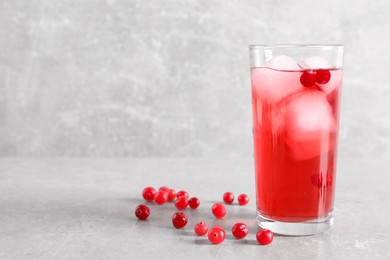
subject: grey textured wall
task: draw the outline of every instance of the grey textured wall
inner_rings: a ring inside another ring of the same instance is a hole
[[[92,0],[88,1],[44,0],[0,0],[0,156],[245,156],[252,156],[251,107],[247,45],[255,43],[342,43],[346,45],[340,156],[359,157],[366,156],[390,157],[390,119],[388,114],[390,97],[389,71],[390,63],[389,49],[390,43],[390,2],[386,0],[364,1],[314,0],[294,1],[267,0],[259,1],[200,1]]]

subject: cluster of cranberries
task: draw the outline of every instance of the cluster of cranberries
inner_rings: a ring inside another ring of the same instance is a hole
[[[165,204],[167,202],[174,202],[175,207],[179,210],[183,210],[189,207],[193,209],[199,208],[200,200],[195,197],[190,198],[188,192],[182,190],[177,192],[173,189],[163,186],[157,191],[152,187],[147,187],[143,190],[142,195],[145,200],[149,202],[154,202],[159,205]],[[204,222],[199,222],[194,227],[194,231],[196,235],[201,236],[207,235],[209,241],[213,244],[217,244],[221,243],[225,240],[226,234],[225,230],[221,227],[215,226],[209,229],[208,225]],[[271,243],[273,239],[273,232],[267,229],[261,229],[256,234],[256,238],[259,244],[266,245]],[[186,226],[188,222],[188,218],[183,212],[179,211],[172,215],[172,223],[175,228],[179,229]],[[237,223],[233,225],[231,232],[236,239],[242,239],[246,237],[248,233],[248,229],[245,223]],[[214,203],[211,209],[213,215],[218,219],[224,218],[226,214],[226,207],[221,203]],[[138,205],[135,210],[136,217],[141,220],[146,220],[150,214],[150,209],[145,205]],[[234,200],[234,195],[230,192],[223,193],[223,201],[227,204],[232,204]],[[248,204],[249,200],[248,196],[245,194],[240,194],[237,199],[239,205],[244,205]]]
[[[315,85],[316,83],[320,84],[324,84],[328,83],[331,77],[331,74],[329,70],[327,69],[319,69],[315,70],[307,70],[303,71],[302,76],[301,74],[300,80],[301,84],[306,87],[311,87]]]
[[[149,202],[154,202],[159,205],[163,205],[167,202],[171,202],[174,201],[175,207],[179,210],[184,210],[189,206],[190,208],[195,209],[199,207],[200,203],[199,199],[195,197],[189,198],[189,194],[185,191],[182,190],[177,192],[173,189],[163,186],[157,191],[152,187],[147,187],[143,190],[142,195],[145,200]]]

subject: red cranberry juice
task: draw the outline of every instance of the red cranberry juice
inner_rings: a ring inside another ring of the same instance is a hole
[[[304,86],[301,77],[304,71],[284,71],[267,68],[251,68],[252,92],[253,128],[256,181],[257,207],[258,211],[262,216],[273,220],[289,222],[304,221],[324,217],[333,211],[335,180],[339,107],[342,73],[342,69],[329,69],[331,77],[329,81],[325,84],[316,83],[311,86]]]

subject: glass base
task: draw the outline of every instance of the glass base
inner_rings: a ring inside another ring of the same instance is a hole
[[[257,217],[258,225],[262,228],[269,229],[273,232],[277,234],[285,235],[290,236],[299,236],[312,235],[316,234],[321,233],[327,230],[333,225],[334,219],[332,213],[329,214],[322,218],[307,221],[299,222],[286,222],[276,221],[263,216],[257,211]]]

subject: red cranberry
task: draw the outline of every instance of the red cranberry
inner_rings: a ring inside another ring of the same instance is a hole
[[[189,207],[193,209],[194,209],[198,208],[200,204],[200,200],[198,198],[194,197],[192,198],[188,201],[188,203]]]
[[[176,197],[176,191],[173,189],[169,189],[168,194],[168,201],[170,202],[174,201],[174,200]]]
[[[226,209],[224,205],[220,203],[215,203],[212,207],[212,211],[213,215],[217,218],[223,218],[226,214]]]
[[[186,197],[184,196],[180,196],[182,197],[177,198],[174,203],[176,208],[179,210],[183,210],[187,208],[188,204],[188,201]]]
[[[168,193],[170,189],[170,188],[166,186],[163,186],[159,188],[159,191],[164,191]]]
[[[246,225],[247,224],[241,223],[236,223],[232,228],[232,232],[233,236],[237,239],[241,239],[245,238],[248,233],[248,229]]]
[[[218,244],[224,241],[225,237],[226,237],[226,233],[224,229],[220,227],[216,226],[212,228],[211,228],[208,233],[208,238],[210,242],[214,244]]]
[[[265,229],[261,229],[263,230],[259,230],[256,234],[256,238],[259,244],[263,245],[267,245],[271,243],[273,240],[273,232],[271,230]]]
[[[301,84],[305,87],[309,87],[313,86],[316,82],[316,72],[312,70],[305,70],[302,74],[300,78],[300,80]]]
[[[249,200],[248,196],[245,194],[240,194],[237,199],[240,205],[244,205],[248,204]]]
[[[331,187],[333,182],[333,177],[330,170],[325,173],[322,173],[322,172],[315,174],[311,175],[311,183],[315,186],[319,188],[321,188],[325,186],[327,187]]]
[[[194,230],[197,235],[199,236],[203,236],[208,233],[208,228],[207,224],[203,222],[201,222],[197,223],[194,227]]]
[[[328,83],[331,77],[331,74],[329,70],[327,69],[318,69],[316,72],[316,82],[320,84],[324,84]]]
[[[162,190],[161,190],[157,192],[155,196],[155,200],[156,204],[161,205],[167,202],[168,198],[168,193]]]
[[[323,176],[322,172],[319,173],[311,175],[311,183],[315,186],[319,188],[321,188],[323,184]]]
[[[181,190],[179,191],[178,191],[176,195],[177,197],[178,198],[182,196],[184,196],[188,199],[189,199],[189,195],[188,192],[184,191],[185,190]]]
[[[229,192],[225,192],[223,196],[223,201],[227,204],[232,204],[234,200],[234,196],[233,193]]]
[[[147,187],[143,190],[142,194],[143,198],[147,201],[151,202],[153,201],[155,197],[156,191],[153,187]]]
[[[142,220],[146,220],[150,214],[150,209],[145,205],[141,205],[143,204],[139,205],[138,205],[135,210],[135,215],[138,219]]]
[[[185,227],[188,222],[188,217],[182,212],[177,212],[173,214],[172,219],[172,223],[175,228],[179,229]]]

